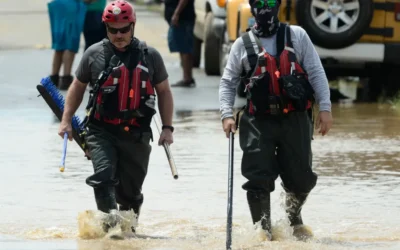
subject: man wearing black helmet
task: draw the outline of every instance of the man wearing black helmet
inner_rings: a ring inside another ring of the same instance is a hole
[[[300,239],[311,237],[313,233],[303,225],[301,210],[309,194],[317,182],[317,176],[312,169],[312,153],[311,146],[314,119],[312,111],[314,102],[319,105],[319,112],[316,121],[316,127],[323,136],[327,134],[332,124],[330,95],[328,82],[319,57],[305,30],[298,26],[280,23],[278,17],[281,0],[248,0],[255,20],[255,25],[232,45],[227,64],[221,79],[219,93],[221,117],[224,130],[228,138],[230,132],[235,132],[236,126],[233,109],[237,87],[242,80],[246,87],[247,103],[240,121],[239,145],[243,151],[242,166],[242,174],[248,181],[242,186],[247,192],[247,198],[253,223],[259,222],[269,239],[272,239],[271,224],[270,193],[275,190],[275,181],[279,175],[286,194],[286,211],[295,236]]]

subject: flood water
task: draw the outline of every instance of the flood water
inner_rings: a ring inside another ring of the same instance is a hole
[[[218,111],[192,111],[176,112],[174,120],[176,128],[175,139],[172,149],[180,176],[179,180],[173,180],[163,149],[154,144],[148,175],[143,190],[145,199],[139,223],[138,233],[149,237],[119,241],[102,238],[84,240],[78,229],[79,216],[87,210],[95,210],[95,205],[91,188],[85,184],[85,178],[92,173],[92,167],[75,143],[69,142],[68,146],[65,173],[60,173],[58,169],[61,155],[62,141],[57,135],[58,123],[42,99],[36,96],[33,86],[30,90],[18,94],[18,87],[11,87],[11,93],[0,93],[1,106],[0,113],[3,121],[0,126],[2,138],[0,142],[1,155],[0,230],[0,249],[94,249],[225,249],[227,193],[228,141],[221,132]],[[244,192],[240,187],[245,180],[240,174],[240,161],[241,153],[237,139],[235,145],[235,162],[233,218],[233,249],[400,249],[400,220],[397,214],[400,210],[400,140],[399,131],[400,115],[399,110],[388,105],[372,104],[355,104],[351,105],[333,105],[334,126],[329,135],[323,138],[317,134],[313,142],[314,168],[319,176],[318,183],[303,209],[304,222],[313,229],[316,238],[308,243],[297,242],[292,238],[281,206],[283,193],[280,184],[272,195],[272,217],[276,242],[263,242],[253,230]],[[83,116],[82,105],[77,115]],[[16,99],[22,97],[26,99],[21,102]]]

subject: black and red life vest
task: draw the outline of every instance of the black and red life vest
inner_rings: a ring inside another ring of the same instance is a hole
[[[247,56],[250,66],[250,71],[245,75],[241,77],[246,87],[245,91],[248,91],[252,88],[250,78],[256,78],[264,73],[266,75],[265,84],[269,85],[265,87],[263,93],[254,93],[257,95],[262,95],[267,100],[262,105],[268,105],[268,96],[280,97],[281,103],[282,113],[288,113],[297,110],[288,96],[280,80],[284,76],[288,76],[292,74],[297,75],[305,75],[305,78],[308,78],[305,72],[298,62],[296,57],[291,39],[290,28],[288,25],[281,23],[277,35],[277,56],[275,57],[267,53],[263,47],[260,41],[251,30],[248,30],[242,37],[245,48],[246,48]],[[250,114],[255,114],[256,109],[252,98],[248,96],[248,102],[247,107]],[[310,109],[312,106],[312,100],[307,100],[306,109]],[[267,114],[270,113],[270,109],[262,107],[263,112]],[[256,53],[253,44],[253,40],[257,45],[259,53]],[[286,44],[284,41],[286,33]]]
[[[140,42],[140,50],[132,50],[132,53],[140,53],[139,61],[131,68],[120,61],[119,65],[113,68],[112,72],[105,82],[101,85],[95,102],[94,119],[100,121],[110,124],[116,125],[135,126],[139,127],[144,126],[150,126],[152,116],[155,114],[155,91],[150,79],[150,73],[146,60],[147,48],[144,42]],[[111,57],[109,54],[111,50],[105,43],[104,47],[105,51],[105,58],[106,62]]]

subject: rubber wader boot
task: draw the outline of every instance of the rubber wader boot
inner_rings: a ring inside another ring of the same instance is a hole
[[[306,193],[298,194],[290,193],[286,193],[286,210],[290,224],[291,227],[293,227],[293,235],[299,240],[305,240],[311,238],[313,235],[311,229],[306,227],[303,223],[302,217],[301,214],[302,207],[306,201],[308,194]]]
[[[59,75],[50,75],[50,77],[49,75],[50,79],[55,87],[58,87],[59,81]]]
[[[119,222],[119,216],[115,213],[117,209],[117,205],[115,195],[114,187],[104,187],[100,188],[94,188],[94,190],[95,198],[98,210],[99,210],[110,215],[106,217],[103,222],[103,229],[106,233],[111,228],[116,226]]]
[[[261,221],[261,224],[260,222],[262,228],[265,232],[268,239],[268,240],[272,240],[271,214],[270,201],[270,194],[269,192],[265,193],[255,192],[247,192],[247,198],[250,211],[253,223],[254,224]]]
[[[120,211],[128,211],[133,209],[134,212],[134,214],[135,212],[137,223],[140,215],[141,207],[143,203],[143,197],[142,199],[137,202],[138,203],[131,204],[128,206],[120,205],[119,208]],[[131,228],[131,229],[133,233],[136,233],[136,229],[133,225]]]
[[[66,75],[68,76],[61,76],[59,80],[58,87],[61,90],[67,90],[71,84],[73,80],[73,77],[70,75]]]

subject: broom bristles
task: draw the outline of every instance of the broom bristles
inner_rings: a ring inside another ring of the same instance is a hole
[[[42,78],[41,83],[43,87],[44,87],[51,97],[56,104],[60,109],[63,113],[65,101],[63,96],[60,92],[51,81],[50,77],[44,77],[46,78]],[[72,127],[77,131],[81,132],[84,130],[82,122],[79,117],[78,118],[75,114],[72,118]]]

